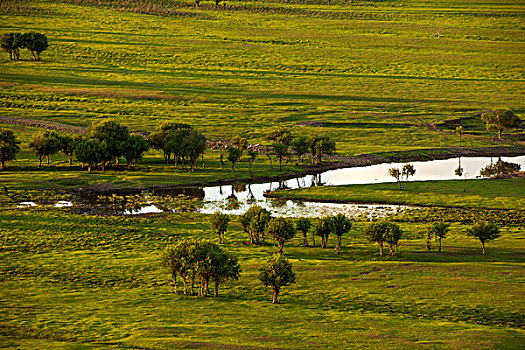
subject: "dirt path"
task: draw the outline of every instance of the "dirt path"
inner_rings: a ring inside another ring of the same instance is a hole
[[[4,116],[0,116],[0,122],[2,123],[18,125],[33,127],[72,133],[81,134],[86,133],[85,128],[79,126],[75,126],[61,123],[43,120],[30,119],[26,118],[16,118]]]

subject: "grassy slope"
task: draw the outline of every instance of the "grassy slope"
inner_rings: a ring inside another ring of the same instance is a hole
[[[7,116],[39,118],[84,126],[103,115],[113,117],[136,131],[150,130],[160,121],[174,118],[194,125],[213,138],[229,138],[240,133],[255,142],[263,141],[264,135],[276,125],[292,126],[301,121],[360,123],[319,128],[294,126],[294,132],[309,134],[325,132],[337,139],[339,151],[348,154],[457,145],[457,137],[410,124],[432,123],[473,115],[476,111],[505,106],[521,111],[523,84],[522,20],[523,8],[512,1],[478,2],[475,8],[462,1],[445,1],[436,6],[425,1],[359,3],[352,7],[284,4],[274,3],[267,6],[319,11],[317,16],[188,9],[201,17],[162,17],[47,2],[37,2],[37,6],[52,12],[48,15],[0,15],[0,24],[4,31],[33,29],[48,34],[51,45],[42,62],[8,62],[5,54],[0,57],[0,82],[2,86],[0,113]],[[478,136],[485,131],[480,121],[470,122],[464,142],[466,146],[487,145],[487,140]],[[353,14],[350,18],[338,19],[333,16],[340,12]]]
[[[307,348],[441,348],[518,348],[523,341],[523,306],[520,301],[523,281],[522,232],[511,228],[503,228],[504,238],[488,245],[488,256],[481,256],[479,243],[465,236],[465,226],[454,225],[441,253],[424,251],[424,240],[403,241],[399,256],[377,259],[377,247],[362,239],[363,223],[357,223],[344,241],[343,253],[336,255],[332,248],[335,241],[329,241],[329,249],[303,248],[299,236],[285,246],[285,253],[297,269],[297,285],[283,289],[282,305],[272,306],[270,293],[264,290],[257,280],[257,270],[267,255],[276,251],[276,246],[248,247],[242,244],[245,239],[236,221],[230,230],[224,248],[240,257],[243,272],[241,280],[223,287],[219,299],[171,295],[167,275],[158,265],[158,253],[171,240],[184,236],[210,237],[205,215],[179,214],[133,218],[70,215],[61,210],[5,210],[0,213],[1,270],[0,346],[34,348],[140,348],[157,349],[180,348]],[[403,229],[413,232],[425,231],[423,226],[404,223]]]
[[[459,180],[408,182],[407,191],[399,191],[397,183],[387,183],[363,185],[353,185],[303,188],[299,189],[276,191],[272,196],[284,198],[318,201],[352,202],[363,203],[380,203],[460,207],[479,208],[510,209],[523,208],[525,204],[525,198],[523,190],[525,186],[525,178],[490,180]]]

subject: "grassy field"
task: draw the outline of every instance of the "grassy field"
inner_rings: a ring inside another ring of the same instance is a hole
[[[304,188],[289,190],[282,190],[274,192],[271,196],[277,198],[297,199],[313,201],[399,204],[430,206],[447,206],[473,208],[512,209],[517,209],[525,207],[525,198],[523,192],[525,185],[525,178],[512,178],[514,179],[455,180],[433,181],[418,181],[408,182],[407,191],[398,191],[398,183],[387,183],[360,185],[352,185]]]
[[[41,62],[31,62],[27,53],[22,52],[22,61],[9,63],[7,54],[0,56],[0,114],[12,118],[28,118],[55,121],[71,125],[86,126],[92,121],[109,116],[137,131],[150,131],[162,120],[174,120],[190,123],[212,138],[226,138],[240,134],[255,142],[265,142],[265,134],[277,125],[289,126],[296,134],[326,133],[337,140],[339,153],[348,154],[454,146],[458,144],[457,136],[450,134],[457,124],[465,124],[464,145],[469,146],[489,145],[488,136],[477,114],[490,108],[509,107],[519,113],[523,111],[523,19],[525,8],[514,1],[477,1],[474,7],[471,2],[451,0],[436,3],[422,0],[373,2],[355,1],[353,5],[338,2],[329,7],[322,2],[271,2],[232,3],[222,10],[208,4],[197,10],[192,3],[155,0],[138,2],[152,6],[89,6],[99,1],[33,1],[17,10],[1,5],[0,24],[1,32],[34,30],[48,34],[50,45]],[[155,15],[155,8],[177,10],[171,15]],[[513,130],[509,138],[519,138],[523,130]],[[432,123],[443,131],[426,128]],[[319,122],[312,126],[304,122]]]
[[[465,235],[465,226],[454,224],[451,233],[443,242],[443,252],[425,251],[423,238],[426,225],[401,223],[403,230],[417,238],[402,241],[398,255],[379,258],[377,246],[364,240],[362,234],[365,223],[357,222],[343,241],[343,250],[338,256],[333,249],[336,240],[331,237],[327,249],[301,247],[302,238],[297,237],[285,246],[285,256],[291,260],[297,272],[297,284],[284,289],[280,305],[272,305],[270,292],[264,289],[257,279],[258,269],[266,257],[277,250],[276,244],[252,247],[242,244],[247,239],[234,219],[223,248],[239,257],[243,272],[240,280],[224,286],[218,299],[170,294],[169,275],[159,267],[159,253],[169,243],[181,237],[201,237],[216,240],[209,232],[206,216],[195,214],[167,214],[144,217],[110,217],[75,215],[64,209],[35,209],[5,209],[0,212],[0,292],[2,303],[0,310],[0,346],[5,348],[114,349],[232,348],[237,349],[280,348],[286,349],[353,348],[421,348],[425,349],[478,348],[519,349],[525,340],[522,295],[524,274],[522,241],[524,232],[514,227],[503,227],[503,237],[488,245],[486,257],[481,255],[481,244]]]

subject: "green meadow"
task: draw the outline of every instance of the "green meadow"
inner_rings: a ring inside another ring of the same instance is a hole
[[[268,144],[267,133],[278,127],[288,127],[294,135],[327,135],[337,142],[336,160],[366,154],[396,161],[452,155],[460,151],[455,127],[463,125],[462,150],[524,153],[524,128],[505,130],[502,141],[493,141],[479,117],[484,110],[508,107],[521,116],[524,110],[525,5],[513,0],[455,0],[331,1],[310,0],[258,1],[203,2],[199,8],[190,0],[38,0],[0,1],[0,33],[36,31],[47,34],[50,46],[35,63],[24,49],[20,61],[10,62],[8,53],[0,52],[0,127],[12,128],[20,141],[21,153],[0,172],[0,325],[0,349],[522,349],[525,340],[523,193],[525,179],[409,182],[406,192],[397,190],[397,183],[313,188],[276,192],[271,195],[304,200],[404,204],[459,208],[413,215],[409,212],[394,218],[405,234],[395,256],[378,257],[378,247],[364,238],[367,219],[356,218],[339,254],[335,253],[335,237],[330,237],[327,248],[303,247],[301,234],[285,244],[284,253],[297,271],[297,283],[282,289],[281,304],[271,304],[271,293],[258,281],[258,270],[268,256],[278,251],[275,242],[250,247],[237,217],[232,217],[223,249],[240,258],[241,279],[223,284],[218,298],[173,294],[169,273],[161,268],[159,256],[168,244],[190,237],[219,241],[209,230],[209,216],[190,212],[123,216],[79,214],[76,210],[41,205],[34,208],[18,208],[19,199],[66,199],[82,190],[162,187],[248,181],[313,170],[307,161],[296,166],[294,158],[278,172],[278,161],[260,154],[250,175],[246,159],[238,163],[234,174],[227,160],[220,170],[220,150],[205,152],[206,168],[192,172],[164,164],[160,152],[151,151],[131,170],[111,168],[89,174],[75,162],[70,168],[64,155],[57,154],[40,170],[28,143],[45,126],[78,133],[93,122],[110,117],[135,132],[148,133],[163,121],[189,123],[212,140],[244,136],[252,144]],[[502,237],[487,244],[487,255],[482,255],[480,242],[467,235],[467,228],[480,215],[499,224]],[[430,223],[442,219],[452,224],[441,251],[426,249],[425,234]]]

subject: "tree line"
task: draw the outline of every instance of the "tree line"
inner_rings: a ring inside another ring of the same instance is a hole
[[[48,43],[47,36],[44,34],[31,31],[26,33],[12,32],[4,33],[0,38],[0,47],[6,52],[8,52],[11,61],[16,61],[20,60],[20,49],[27,49],[31,52],[33,60],[40,61],[40,53],[44,51],[49,47]]]

